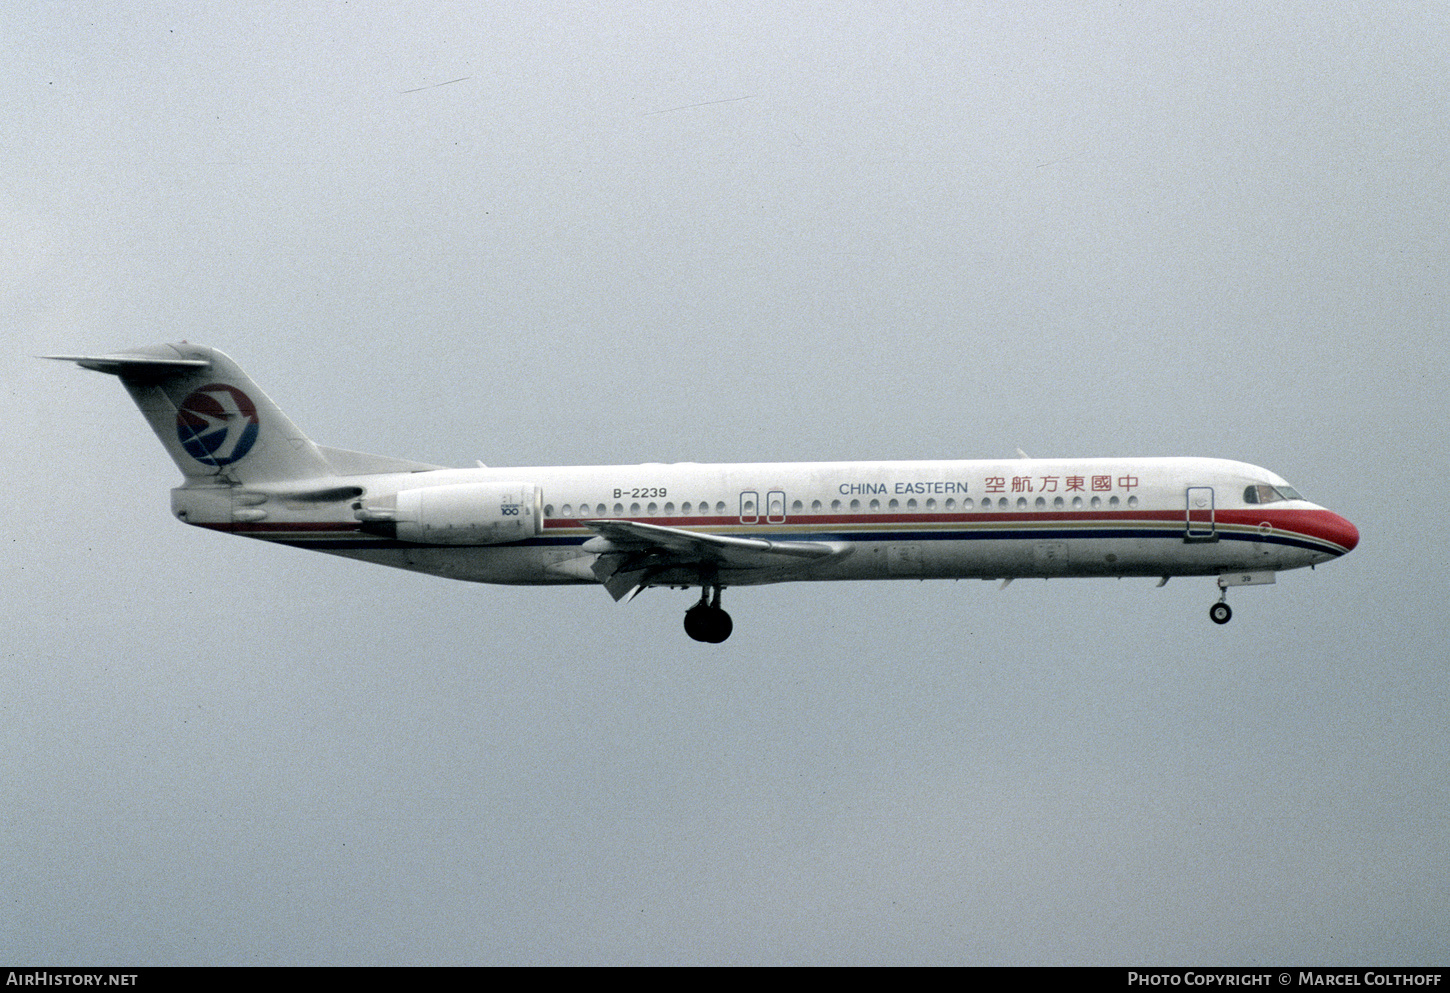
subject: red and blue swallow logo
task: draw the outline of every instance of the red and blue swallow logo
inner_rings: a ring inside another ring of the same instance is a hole
[[[214,383],[198,387],[183,400],[177,412],[177,432],[182,446],[191,457],[206,465],[218,467],[229,465],[245,457],[254,445],[259,431],[259,420],[255,404],[243,391],[228,384]]]

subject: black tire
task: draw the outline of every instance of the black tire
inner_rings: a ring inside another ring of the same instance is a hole
[[[702,642],[708,641],[708,634],[709,624],[707,615],[709,610],[708,606],[698,604],[688,610],[684,619],[684,630],[691,639]]]
[[[684,627],[688,636],[697,641],[715,644],[725,641],[730,635],[733,629],[733,622],[728,613],[722,609],[702,604],[696,604],[687,611],[684,621]]]
[[[727,612],[719,608],[712,608],[712,625],[711,636],[708,640],[712,643],[722,643],[729,637],[733,630],[733,620]]]
[[[1210,609],[1210,616],[1213,622],[1220,625],[1228,623],[1232,616],[1232,611],[1228,604],[1224,602],[1217,602]]]

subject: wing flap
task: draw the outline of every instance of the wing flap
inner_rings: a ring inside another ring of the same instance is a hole
[[[585,542],[582,550],[596,554],[592,573],[616,601],[636,595],[654,579],[667,573],[696,572],[702,579],[727,571],[746,571],[779,568],[806,560],[821,560],[846,553],[848,545],[836,542],[783,541],[714,534],[621,520],[595,520],[582,522],[598,536]]]
[[[596,520],[582,522],[601,537],[585,543],[585,551],[664,551],[686,556],[698,556],[703,562],[748,559],[752,554],[801,558],[823,558],[839,553],[841,549],[836,543],[802,541],[778,541],[699,532],[629,521],[609,520]]]

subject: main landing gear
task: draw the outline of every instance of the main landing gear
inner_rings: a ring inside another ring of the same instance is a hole
[[[702,587],[702,598],[687,611],[684,620],[684,628],[689,637],[697,641],[716,644],[726,641],[733,629],[733,623],[729,614],[719,606],[721,589],[718,585],[712,587],[707,585]]]

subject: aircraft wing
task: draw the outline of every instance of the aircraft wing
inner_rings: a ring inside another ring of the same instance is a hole
[[[591,571],[616,601],[637,594],[653,579],[671,571],[693,572],[701,576],[716,576],[722,571],[767,570],[806,560],[821,559],[844,554],[848,547],[843,542],[781,541],[704,533],[631,521],[594,520],[582,522],[599,536],[584,542],[583,550],[597,555]]]

